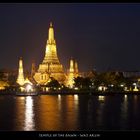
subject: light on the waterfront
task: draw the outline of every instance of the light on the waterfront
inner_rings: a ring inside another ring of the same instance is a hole
[[[104,91],[108,88],[104,86],[103,86],[99,86],[98,89],[100,91]]]
[[[103,96],[98,96],[98,100],[100,101],[104,101],[105,97]]]
[[[31,92],[33,89],[32,85],[28,84],[27,83],[26,90],[27,92]]]
[[[134,86],[136,86],[136,83],[133,83]]]
[[[124,89],[124,91],[131,91],[128,89],[129,88],[125,86]]]
[[[134,91],[139,91],[136,85],[133,90]]]
[[[122,84],[119,86],[124,87],[124,85]]]
[[[50,88],[46,87],[46,91],[49,91],[49,89]]]
[[[76,90],[78,90],[78,87],[73,88]]]
[[[102,88],[104,87],[100,86],[98,88],[99,91],[102,91]]]

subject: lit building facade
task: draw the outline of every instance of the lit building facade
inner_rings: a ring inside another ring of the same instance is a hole
[[[52,24],[51,22],[50,25],[48,33],[48,38],[46,46],[45,56],[43,61],[39,66],[38,70],[37,71],[34,75],[35,76],[33,76],[36,82],[41,85],[46,85],[50,79],[50,77],[52,77],[57,80],[61,85],[62,82],[63,84],[66,79],[66,76],[64,72],[63,67],[58,58],[57,53],[56,42],[54,36],[54,30]]]

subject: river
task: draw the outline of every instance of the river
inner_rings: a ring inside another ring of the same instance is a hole
[[[75,131],[84,130],[88,131],[97,130],[140,130],[140,95],[117,95],[119,94],[103,96],[87,95],[78,95],[51,95],[29,96],[23,97],[8,95],[0,95],[0,131]]]

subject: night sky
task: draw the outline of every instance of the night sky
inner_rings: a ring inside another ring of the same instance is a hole
[[[56,41],[59,60],[63,65],[66,70],[69,66],[69,61],[71,57],[75,58],[79,64],[79,71],[88,71],[92,69],[96,69],[97,71],[116,70],[130,71],[136,70],[140,70],[140,4],[103,4],[87,3],[80,4],[76,3],[70,4],[48,4],[50,3],[42,4],[35,4],[0,4],[0,68],[17,69],[19,57],[22,56],[25,69],[30,70],[32,61],[35,61],[37,67],[43,60],[45,53],[46,42],[48,37],[48,33],[49,23],[52,21],[55,33],[55,37]]]

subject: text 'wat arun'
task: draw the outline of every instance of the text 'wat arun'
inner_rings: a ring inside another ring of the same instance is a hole
[[[39,68],[37,72],[35,73],[34,78],[37,83],[43,85],[47,84],[50,79],[50,77],[52,77],[58,81],[60,83],[64,83],[66,79],[66,75],[65,75],[63,67],[58,58],[57,53],[56,42],[54,36],[54,30],[51,22],[50,25],[48,34],[48,38],[46,46],[45,56],[43,61],[42,64],[39,65]]]

